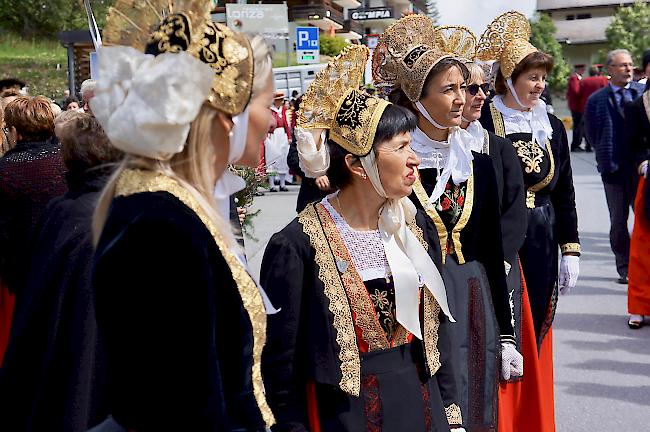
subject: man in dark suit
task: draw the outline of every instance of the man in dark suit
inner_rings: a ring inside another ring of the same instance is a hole
[[[574,71],[570,76],[568,80],[567,91],[566,95],[569,109],[571,111],[573,124],[573,133],[571,147],[571,151],[582,151],[580,146],[582,141],[583,133],[582,118],[583,112],[580,108],[580,81],[582,80],[585,70],[585,64],[576,64],[574,67]]]
[[[601,74],[600,69],[597,65],[592,65],[589,69],[589,76],[582,79],[579,84],[579,98],[578,110],[584,115],[587,99],[594,93],[600,89],[608,85],[609,81],[607,77]],[[584,117],[583,120],[583,136],[585,139],[585,151],[589,152],[593,151],[587,135],[584,131]]]
[[[607,53],[607,69],[610,76],[610,84],[591,95],[587,101],[584,115],[586,132],[589,142],[595,148],[597,165],[602,179],[610,215],[610,243],[615,256],[619,283],[627,283],[630,241],[627,223],[630,208],[634,202],[638,181],[634,152],[626,138],[624,105],[643,94],[644,86],[632,81],[634,65],[630,53],[626,50],[619,49]]]

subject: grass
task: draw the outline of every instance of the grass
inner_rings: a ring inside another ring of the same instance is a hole
[[[12,77],[21,79],[29,83],[29,94],[34,95],[43,95],[58,101],[67,87],[67,55],[66,51],[57,40],[26,40],[12,34],[4,33],[0,35],[0,78],[7,78]]]

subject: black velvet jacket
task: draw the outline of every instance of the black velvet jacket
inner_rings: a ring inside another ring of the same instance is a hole
[[[268,400],[277,420],[273,431],[289,431],[296,432],[309,430],[307,399],[307,382],[327,384],[348,392],[355,387],[354,380],[355,372],[343,374],[343,370],[358,370],[359,363],[351,359],[358,358],[359,350],[354,329],[343,326],[337,320],[340,315],[332,313],[332,307],[340,306],[339,311],[350,315],[350,306],[341,285],[337,297],[335,285],[345,279],[345,271],[338,261],[328,266],[326,260],[339,246],[336,241],[313,242],[322,231],[319,223],[306,215],[316,207],[311,203],[300,215],[281,231],[273,235],[265,251],[261,271],[261,282],[272,302],[281,311],[268,317],[268,339],[263,358],[262,367]],[[455,378],[452,363],[446,360],[451,350],[448,331],[449,321],[439,312],[439,339],[436,347],[426,343],[426,326],[424,331],[425,343],[413,338],[412,343],[423,359],[423,368],[437,379],[445,407],[449,407],[457,403]],[[440,268],[441,256],[436,231],[426,221],[427,215],[419,211],[415,221],[422,231],[423,240],[430,245],[428,251],[434,263]],[[428,354],[436,350],[441,354],[439,360]],[[431,371],[431,364],[437,369]]]
[[[514,331],[511,321],[511,317],[505,273],[498,194],[493,165],[488,155],[473,153],[474,157],[471,180],[473,184],[473,194],[468,191],[463,207],[471,206],[469,218],[465,221],[465,225],[461,227],[461,222],[456,226],[461,229],[459,237],[461,248],[455,247],[456,259],[461,263],[469,261],[478,261],[484,266],[490,287],[493,304],[502,337],[514,337]],[[432,193],[436,183],[437,169],[419,169],[421,183],[428,196]],[[448,230],[428,216],[427,221],[430,230]],[[409,197],[419,209],[424,210],[422,203],[415,192]],[[448,244],[452,243],[452,236],[448,234]],[[458,258],[459,252],[464,256],[462,261]]]
[[[216,431],[265,431],[265,424],[253,393],[252,374],[253,331],[231,270],[207,227],[195,212],[169,192],[159,191],[119,196],[114,199],[96,251],[93,280],[96,288],[98,326],[106,343],[109,366],[109,385],[113,416],[124,427],[138,431],[177,430]]]
[[[503,249],[505,261],[512,265],[517,265],[516,258],[518,252],[524,242],[527,225],[525,202],[525,192],[522,172],[519,160],[510,140],[498,136],[488,131],[489,142],[487,153],[492,161],[496,177],[497,186],[501,217],[501,230],[503,242]]]
[[[544,179],[537,184],[538,178],[532,181],[524,174],[524,184],[527,190],[527,203],[528,207],[537,205],[550,199],[554,209],[556,218],[555,232],[557,240],[563,252],[569,252],[580,253],[579,243],[577,214],[575,204],[575,193],[573,182],[569,148],[565,129],[563,123],[552,114],[548,114],[553,133],[550,143],[553,158],[554,172],[549,180]],[[504,135],[502,115],[492,107],[492,102],[484,104],[480,121],[484,128],[499,135]],[[531,202],[531,186],[538,190],[533,193]],[[541,163],[544,164],[548,158],[544,156]],[[531,134],[527,133],[527,139],[531,140]],[[495,125],[495,116],[497,124]]]
[[[625,120],[627,139],[632,149],[634,156],[635,165],[637,166],[650,158],[650,120],[644,105],[643,98],[647,96],[645,92],[644,95],[631,102],[627,103],[625,107]]]

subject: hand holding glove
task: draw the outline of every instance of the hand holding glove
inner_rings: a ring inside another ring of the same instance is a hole
[[[571,289],[574,288],[577,282],[579,274],[579,256],[563,255],[560,264],[558,285],[561,294],[564,295],[568,294]]]
[[[503,380],[509,380],[513,377],[519,377],[523,375],[523,357],[512,343],[502,342],[501,345],[501,376]]]

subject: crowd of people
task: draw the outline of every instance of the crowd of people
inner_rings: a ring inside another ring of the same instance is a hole
[[[363,431],[555,431],[552,326],[559,294],[567,294],[577,283],[581,254],[569,143],[563,123],[550,112],[542,96],[555,59],[530,43],[531,29],[526,16],[510,11],[495,18],[479,39],[463,26],[437,26],[425,15],[408,15],[395,22],[381,36],[373,52],[363,45],[349,45],[319,73],[302,96],[273,92],[271,50],[261,36],[240,33],[209,19],[210,1],[165,4],[165,13],[146,13],[126,0],[109,11],[98,56],[99,80],[83,82],[80,99],[65,94],[60,113],[49,99],[18,94],[2,106],[3,142],[0,173],[0,430],[17,431]],[[650,311],[650,256],[650,192],[645,179],[650,149],[650,90],[631,82],[633,66],[629,52],[615,49],[607,57],[609,81],[574,112],[575,128],[581,124],[596,155],[612,219],[612,245],[621,279],[629,277],[631,327],[639,328]],[[284,190],[291,174],[302,178],[297,217],[271,238],[264,253],[259,284],[251,275],[235,229],[232,195],[243,186],[229,165],[265,169],[272,190]],[[635,229],[631,240],[618,225],[635,201]],[[377,94],[361,87],[369,61]]]

